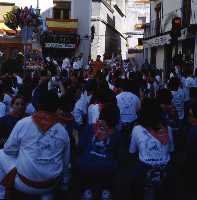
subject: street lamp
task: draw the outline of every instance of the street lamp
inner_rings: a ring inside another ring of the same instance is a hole
[[[37,4],[36,13],[39,17],[40,14],[39,3],[39,0],[37,0]]]
[[[39,0],[37,0],[37,9],[39,9]]]

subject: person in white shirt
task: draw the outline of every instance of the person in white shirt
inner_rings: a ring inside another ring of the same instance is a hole
[[[50,196],[57,185],[59,183],[62,190],[67,189],[68,177],[68,168],[70,156],[70,143],[68,133],[60,122],[61,121],[55,113],[59,104],[57,95],[55,93],[46,91],[46,92],[39,96],[38,106],[39,112],[35,113],[33,116],[25,118],[19,121],[14,128],[4,147],[4,149],[0,150],[0,179],[1,183],[0,188],[0,199],[5,199],[5,189],[9,183],[13,183],[13,186],[18,190],[28,194],[36,194],[42,196]]]
[[[96,124],[97,120],[98,121],[100,114],[100,108],[99,104],[91,104],[88,108],[88,123],[89,125]]]
[[[79,59],[77,58],[76,57],[73,63],[73,69],[77,71],[81,69],[81,64]]]
[[[179,120],[183,120],[185,115],[185,94],[182,88],[180,88],[180,81],[179,79],[175,77],[176,78],[172,78],[169,83],[169,88],[171,91],[172,95],[173,99],[172,97],[172,102],[175,107],[177,111]]]
[[[0,102],[0,118],[5,116],[6,114],[6,105],[2,102]]]
[[[131,191],[135,193],[139,199],[144,198],[144,184],[147,177],[147,173],[151,170],[158,169],[161,167],[163,167],[168,175],[171,171],[168,171],[171,159],[171,154],[174,149],[173,139],[171,129],[165,126],[165,124],[162,119],[161,113],[161,108],[156,99],[150,99],[146,98],[142,103],[142,108],[140,114],[140,125],[135,126],[132,132],[129,150],[131,154],[131,158],[134,162],[133,161],[134,166],[133,167],[131,180],[134,185],[135,183],[135,191]],[[129,188],[133,188],[132,186]]]
[[[62,70],[66,70],[70,69],[71,65],[69,58],[65,58],[63,61],[62,66]]]
[[[116,96],[117,100],[117,104],[119,108],[120,112],[120,121],[122,124],[129,123],[133,123],[136,119],[137,121],[137,114],[140,108],[140,99],[134,94],[130,92],[129,91],[128,86],[129,82],[126,80],[122,80],[121,89],[122,87],[122,92]]]
[[[6,93],[5,93],[4,97],[3,102],[6,106],[6,112],[7,114],[10,110],[11,103],[12,99],[11,95],[10,95]]]
[[[95,91],[97,86],[95,80],[88,80],[85,86],[85,90],[84,91],[81,95],[79,99],[76,103],[74,107],[74,109],[72,113],[76,123],[80,126],[84,124],[84,120],[86,119],[88,111],[88,106],[92,97],[92,95]]]

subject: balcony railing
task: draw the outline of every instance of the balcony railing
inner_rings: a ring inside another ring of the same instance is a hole
[[[190,25],[190,18],[188,18],[188,14],[187,14],[181,9],[177,9],[179,10],[175,10],[163,16],[161,20],[154,20],[150,22],[151,23],[145,25],[145,29],[144,38],[149,38],[161,35],[162,34],[171,31],[172,27],[172,22],[173,18],[178,17],[180,17],[182,20],[182,28],[187,27]]]

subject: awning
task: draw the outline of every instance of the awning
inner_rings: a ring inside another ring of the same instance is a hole
[[[0,22],[0,33],[14,34],[16,34],[16,32],[17,31],[11,29],[4,24],[4,22]],[[19,31],[20,31],[20,29],[16,30]]]
[[[147,40],[143,40],[143,47],[145,48],[149,48],[153,47],[162,46],[168,44],[172,43],[171,42],[171,38],[172,39],[170,35],[171,34],[167,34],[165,35],[164,35],[152,38]]]
[[[59,19],[47,18],[46,21],[48,29],[54,31],[59,31],[72,33],[73,31],[74,33],[77,32],[78,24],[78,20],[76,19],[71,19],[67,20]]]

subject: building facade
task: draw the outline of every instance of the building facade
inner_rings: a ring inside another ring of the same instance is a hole
[[[150,18],[150,1],[148,0],[127,0],[126,5],[126,30],[128,46],[128,54],[130,59],[134,60],[135,64],[139,66],[141,66],[143,62],[143,52],[142,39],[144,34],[144,30],[145,24],[149,22]]]
[[[126,30],[128,38],[128,47],[131,49],[136,49],[140,48],[141,44],[139,44],[139,39],[142,39],[144,34],[144,28],[146,23],[149,23],[150,19],[150,1],[148,0],[127,0],[126,15]]]
[[[196,16],[197,8],[197,0],[156,0],[152,0],[151,4],[150,23],[145,25],[145,33],[143,42],[144,48],[144,54],[151,64],[157,65],[157,68],[163,69],[167,74],[173,69],[176,64],[180,65],[184,68],[193,70],[196,66],[197,62],[197,43],[196,30],[197,14]]]
[[[27,0],[23,1],[19,0],[0,0],[0,8],[4,7],[4,9],[0,9],[2,16],[5,12],[5,4],[11,7],[14,5],[21,7],[28,7],[39,8],[43,21],[46,21],[46,30],[48,29],[54,40],[50,45],[48,40],[50,36],[43,43],[46,55],[49,54],[53,55],[58,54],[62,56],[74,56],[83,53],[85,63],[87,63],[90,55],[94,60],[98,54],[102,56],[106,55],[111,56],[117,54],[121,54],[123,59],[125,59],[127,55],[125,28],[125,19],[126,9],[125,0],[76,0],[47,0],[47,2],[42,0]],[[61,37],[63,41],[67,42],[76,38],[76,34],[80,39],[77,46],[59,43],[55,38]],[[62,51],[64,47],[64,51]]]
[[[126,38],[125,32],[126,33],[125,21],[126,17],[126,1],[124,0],[92,0],[92,4],[91,25],[91,29],[93,29],[94,35],[91,41],[91,56],[94,60],[95,59],[97,55],[101,55],[103,57],[109,57],[119,55],[121,55],[123,59],[126,59],[127,55]]]

